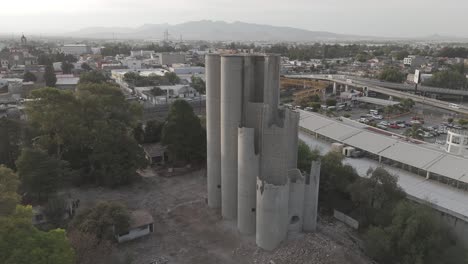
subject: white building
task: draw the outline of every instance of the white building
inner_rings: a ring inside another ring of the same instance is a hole
[[[451,129],[447,132],[447,137],[446,142],[445,149],[447,152],[452,154],[464,156],[468,156],[468,132],[463,130]]]
[[[195,89],[188,85],[171,85],[169,86],[159,86],[159,88],[166,92],[169,99],[170,98],[193,98],[199,96],[199,94]]]
[[[122,65],[128,68],[128,69],[132,69],[134,70],[143,68],[142,67],[142,61],[140,60],[128,57],[122,60],[121,61]]]
[[[132,240],[140,237],[148,235],[154,231],[154,222],[153,218],[149,212],[141,210],[132,211],[130,217],[130,226],[128,231],[116,235],[116,238],[119,243]]]
[[[419,67],[426,62],[425,58],[421,56],[411,55],[403,59],[403,64],[407,66],[415,67]]]
[[[66,44],[61,47],[61,51],[65,54],[69,54],[77,56],[85,54],[91,54],[92,52],[91,47],[85,44]]]
[[[136,51],[131,51],[131,57],[138,57],[151,58],[154,52],[155,51],[149,50],[134,50]]]
[[[185,64],[173,64],[172,67],[169,68],[171,72],[173,72],[179,75],[180,74],[203,74],[205,73],[205,69],[204,67],[196,66],[192,66]]]

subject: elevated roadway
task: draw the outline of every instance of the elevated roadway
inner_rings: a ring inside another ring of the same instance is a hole
[[[392,84],[392,88],[385,87],[381,84],[389,85],[389,83],[348,76],[342,75],[287,75],[286,78],[306,78],[320,80],[326,80],[340,84],[365,89],[388,95],[394,97],[411,99],[416,102],[448,110],[462,114],[468,115],[468,107],[461,105],[457,108],[450,107],[448,102],[431,98],[409,93],[409,91],[414,91],[414,87],[402,84]],[[457,90],[443,89],[445,93],[451,93],[455,95],[468,96],[468,91],[462,90]],[[427,87],[423,86],[418,88],[419,91],[423,91],[423,89],[429,92],[427,89],[438,89],[439,93],[441,88]]]

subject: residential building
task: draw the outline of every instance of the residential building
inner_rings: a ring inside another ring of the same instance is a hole
[[[72,55],[77,56],[85,54],[91,54],[92,52],[91,47],[85,44],[66,44],[61,47],[61,51],[65,54],[69,54]]]
[[[185,64],[173,64],[172,67],[169,68],[170,71],[175,73],[179,75],[180,74],[203,74],[205,73],[205,69],[204,67],[196,66],[192,66]]]
[[[185,63],[186,59],[186,55],[183,53],[160,53],[159,55],[160,65],[171,65],[181,63]]]

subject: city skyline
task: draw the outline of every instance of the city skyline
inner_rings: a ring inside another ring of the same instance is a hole
[[[64,34],[89,27],[138,27],[145,24],[178,24],[190,21],[209,20],[232,22],[238,21],[277,26],[284,26],[316,31],[324,31],[341,34],[401,38],[430,36],[435,34],[453,37],[468,37],[464,27],[468,21],[463,11],[468,9],[468,3],[451,0],[442,2],[417,0],[409,2],[398,0],[386,3],[379,1],[364,0],[356,1],[334,0],[325,2],[297,0],[293,3],[281,1],[252,1],[240,0],[235,2],[223,0],[219,1],[209,0],[189,1],[175,0],[170,2],[142,0],[137,1],[123,0],[102,0],[98,1],[86,0],[81,1],[79,6],[70,7],[67,3],[57,0],[47,0],[40,2],[28,0],[20,2],[4,2],[0,11],[0,22],[3,26],[0,33],[7,34],[24,32],[26,34]]]

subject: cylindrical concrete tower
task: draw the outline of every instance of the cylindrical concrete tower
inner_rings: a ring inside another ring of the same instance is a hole
[[[289,180],[283,185],[279,185],[271,184],[264,180],[257,179],[257,204],[256,239],[256,245],[266,250],[273,250],[287,237],[288,223],[288,212],[289,190]]]
[[[221,130],[220,121],[221,123],[220,110],[221,82],[221,76],[220,72],[221,68],[221,57],[217,54],[208,54],[206,57],[206,100],[207,134],[207,177],[208,199],[208,206],[212,208],[217,208],[221,207]]]
[[[312,232],[316,231],[317,224],[317,220],[318,198],[319,192],[320,170],[321,164],[320,160],[312,162],[311,171],[309,175],[306,175],[305,180],[304,202],[303,225],[303,231]]]
[[[229,220],[235,220],[237,216],[237,198],[238,176],[238,166],[237,162],[238,156],[238,128],[242,121],[242,103],[243,81],[243,56],[222,56],[221,59],[221,186],[222,208],[222,217]]]
[[[238,143],[238,211],[237,222],[238,230],[243,234],[255,234],[256,216],[256,183],[259,172],[259,155],[255,153],[254,139],[255,135],[255,128],[239,128]]]
[[[290,188],[288,208],[289,223],[288,227],[288,231],[294,233],[298,233],[302,231],[303,227],[303,222],[304,200],[304,178],[301,173],[299,169],[291,169],[288,174],[290,181]]]

